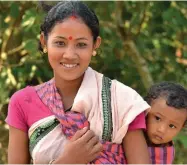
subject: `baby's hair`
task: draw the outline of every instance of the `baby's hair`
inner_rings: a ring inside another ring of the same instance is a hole
[[[152,105],[150,104],[156,99],[160,98],[164,98],[166,100],[166,104],[169,106],[179,109],[186,109],[187,111],[187,90],[183,87],[180,85],[173,82],[162,82],[160,83],[154,84],[149,90],[145,99],[148,103],[148,104]]]
[[[94,43],[99,35],[99,21],[96,15],[87,5],[82,2],[78,1],[63,1],[58,3],[54,6],[53,7],[46,4],[44,3],[46,2],[40,2],[40,6],[47,14],[40,28],[40,33],[44,33],[45,38],[47,39],[48,35],[52,30],[55,25],[64,21],[64,20],[73,16],[82,20],[89,28],[90,29],[93,36]],[[39,43],[39,50],[42,51],[43,51],[43,49],[41,45],[41,43]]]

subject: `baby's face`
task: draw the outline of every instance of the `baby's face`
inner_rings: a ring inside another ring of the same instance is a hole
[[[167,106],[165,99],[161,98],[157,98],[159,99],[154,100],[152,104],[151,105],[151,109],[147,117],[147,133],[150,141],[155,144],[161,144],[169,142],[178,134],[184,125],[185,120],[186,122],[187,115],[187,111],[184,109],[177,109],[173,107]]]

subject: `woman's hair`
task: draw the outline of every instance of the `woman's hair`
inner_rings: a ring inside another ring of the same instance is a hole
[[[162,82],[154,85],[150,88],[145,99],[148,103],[149,104],[151,105],[152,101],[159,98],[164,98],[166,100],[166,104],[171,107],[173,107],[179,109],[186,109],[187,111],[187,90],[185,88],[178,84],[171,82]]]
[[[92,33],[93,37],[93,39],[94,43],[99,35],[99,21],[97,17],[94,12],[88,6],[82,2],[78,1],[64,1],[58,3],[54,6],[52,7],[46,4],[44,3],[46,2],[40,2],[40,6],[41,6],[43,10],[47,12],[47,14],[40,28],[40,33],[43,32],[46,39],[47,39],[48,35],[52,30],[55,25],[62,22],[66,19],[72,17],[81,19],[90,29]],[[39,50],[42,51],[43,51],[43,49],[41,45],[41,43],[39,43]]]

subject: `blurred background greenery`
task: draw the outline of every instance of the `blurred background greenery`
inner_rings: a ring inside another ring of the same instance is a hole
[[[105,74],[111,78],[115,78],[138,91],[143,97],[147,90],[153,83],[165,80],[174,81],[183,85],[187,88],[187,2],[164,1],[153,2],[117,1],[95,1],[97,2],[88,1],[87,4],[95,11],[99,18],[100,22],[102,42],[100,54],[92,60],[92,67],[97,70]],[[47,60],[47,56],[42,55],[37,49],[40,29],[39,28],[45,13],[38,7],[38,2],[30,1],[12,1],[8,2],[4,1],[0,1],[0,64],[1,64],[0,79],[0,163],[7,163],[8,126],[4,122],[6,117],[9,100],[12,94],[16,91],[28,85],[35,85],[48,80],[53,76],[52,71]],[[176,156],[175,163],[187,163],[187,132],[183,131],[175,140],[176,150]],[[47,3],[57,3],[48,1]]]

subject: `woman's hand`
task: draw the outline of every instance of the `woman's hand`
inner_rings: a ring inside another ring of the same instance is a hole
[[[55,164],[84,164],[88,163],[92,161],[99,155],[102,150],[102,144],[99,142],[99,138],[95,135],[93,131],[89,130],[87,129],[89,128],[84,128],[81,130],[77,131],[70,141],[67,143],[62,154],[63,155],[53,162]]]

